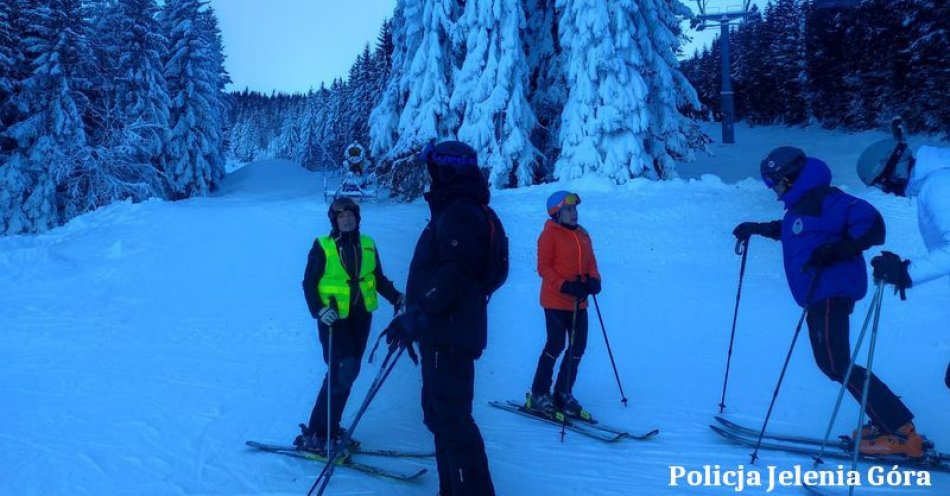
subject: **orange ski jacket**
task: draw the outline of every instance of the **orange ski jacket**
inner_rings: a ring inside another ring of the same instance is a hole
[[[600,279],[591,239],[586,230],[579,226],[575,229],[570,229],[548,219],[538,240],[538,253],[537,270],[542,279],[540,301],[543,308],[572,311],[574,308],[574,297],[560,292],[560,288],[565,281],[586,280],[591,277]],[[588,304],[587,297],[580,302],[579,308],[586,308]]]

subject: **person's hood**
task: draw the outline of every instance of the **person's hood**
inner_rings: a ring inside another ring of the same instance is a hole
[[[805,165],[798,177],[788,191],[780,198],[785,204],[786,210],[793,208],[807,193],[816,188],[830,186],[832,177],[830,169],[826,163],[816,158],[808,157]]]
[[[907,190],[907,196],[913,196],[917,194],[927,178],[934,173],[942,169],[950,169],[950,149],[930,146],[921,146],[916,154],[916,161],[912,170]]]
[[[490,200],[490,191],[486,180],[479,174],[478,178],[474,178],[466,176],[455,176],[447,181],[443,181],[433,182],[430,189],[425,195],[426,200],[435,211],[449,204],[458,199],[466,198],[472,200],[481,205],[487,205]]]

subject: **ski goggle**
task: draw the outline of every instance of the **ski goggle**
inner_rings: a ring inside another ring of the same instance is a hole
[[[562,197],[559,201],[553,205],[549,206],[548,210],[548,214],[553,216],[565,206],[575,206],[580,204],[581,200],[578,194],[574,193],[568,193]]]
[[[461,156],[441,154],[435,151],[435,142],[429,142],[417,156],[417,160],[422,163],[440,168],[448,168],[459,174],[463,174],[473,168],[478,168],[477,158],[473,156]]]
[[[358,157],[362,155],[362,150],[358,148],[354,147],[353,147],[348,150],[348,155],[351,157]]]
[[[783,179],[780,175],[763,174],[762,177],[764,184],[770,189],[774,189],[775,185],[779,183]]]

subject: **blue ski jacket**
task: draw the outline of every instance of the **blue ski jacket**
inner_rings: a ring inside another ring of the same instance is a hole
[[[882,244],[886,236],[883,219],[877,210],[867,202],[831,186],[831,172],[827,164],[816,158],[808,157],[806,164],[796,181],[780,199],[785,205],[786,212],[782,221],[775,221],[775,229],[780,231],[786,277],[791,291],[798,305],[805,307],[832,297],[846,297],[856,301],[861,299],[867,294],[868,278],[863,252],[872,246]],[[822,269],[818,281],[814,282],[819,270],[808,264],[816,248],[830,244],[848,256]],[[817,285],[809,295],[813,283]]]

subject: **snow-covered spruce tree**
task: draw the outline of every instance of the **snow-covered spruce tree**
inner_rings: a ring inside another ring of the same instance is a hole
[[[118,77],[115,85],[117,108],[124,127],[125,139],[121,140],[133,162],[147,164],[159,171],[164,171],[167,157],[163,154],[169,125],[169,107],[170,103],[163,71],[163,61],[167,55],[167,49],[157,18],[159,9],[155,0],[118,0],[117,4],[120,14],[121,28],[119,34],[120,57],[118,67]]]
[[[339,164],[343,156],[344,147],[348,144],[348,122],[349,92],[347,86],[338,78],[333,81],[327,94],[326,107],[326,116],[328,124],[325,128],[325,132],[322,141],[327,147],[332,160],[324,164]]]
[[[417,196],[422,190],[425,182],[425,173],[410,157],[427,142],[436,139],[454,138],[459,124],[459,117],[449,106],[453,73],[460,62],[453,46],[457,38],[453,32],[454,23],[461,11],[456,0],[399,0],[393,21],[393,74],[380,102],[371,114],[372,123],[370,131],[373,152],[383,163],[382,181],[389,184],[392,194],[405,198]]]
[[[329,166],[330,164],[323,161],[328,154],[322,140],[323,134],[328,127],[326,115],[325,95],[319,93],[311,92],[302,103],[304,105],[299,126],[300,132],[300,138],[299,149],[295,158],[297,162],[306,168],[314,170],[322,165]]]
[[[809,113],[804,97],[805,75],[805,61],[804,18],[799,0],[776,0],[769,25],[772,31],[772,42],[769,48],[769,56],[771,63],[771,70],[776,86],[773,90],[778,96],[778,104],[777,115],[780,122],[787,124],[801,124],[807,121]]]
[[[224,175],[222,117],[226,114],[221,111],[221,80],[220,55],[215,53],[209,34],[201,30],[207,25],[201,14],[203,3],[198,0],[167,0],[162,13],[163,30],[168,41],[169,53],[164,65],[164,73],[171,103],[169,110],[170,133],[166,150],[167,157],[166,174],[169,182],[170,196],[175,199],[206,195],[216,187],[218,179]]]
[[[392,19],[384,21],[372,56],[372,78],[374,87],[372,94],[372,103],[364,128],[364,146],[371,146],[372,111],[380,105],[392,74],[393,56],[395,49],[393,41]]]
[[[18,34],[15,30],[16,17],[19,17],[19,9],[14,0],[1,0],[0,5],[0,140],[8,124],[16,120],[15,87],[22,78],[22,72],[20,68],[23,60]]]
[[[448,105],[453,84],[452,78],[456,65],[455,54],[452,47],[453,29],[460,10],[455,0],[426,0],[421,2],[421,29],[419,44],[414,53],[409,54],[410,64],[403,80],[407,87],[406,100],[399,119],[399,138],[393,151],[397,155],[409,150],[414,150],[430,140],[454,137],[460,120]],[[406,22],[406,29],[417,28],[412,23]],[[406,17],[410,14],[407,7]],[[408,4],[415,0],[407,0]]]
[[[30,74],[22,83],[22,90],[19,100],[23,110],[22,118],[7,129],[7,135],[17,141],[18,147],[6,162],[11,171],[3,180],[9,183],[13,208],[4,207],[4,233],[42,232],[92,208],[78,178],[89,159],[82,118],[87,98],[78,90],[85,86],[90,62],[87,58],[89,50],[83,37],[81,0],[52,0],[41,6],[27,1],[25,32],[22,44],[30,62]]]
[[[688,8],[678,1],[670,2],[666,0],[639,0],[639,9],[633,10],[636,39],[646,67],[646,78],[649,93],[648,104],[650,116],[648,134],[643,138],[646,150],[652,158],[652,164],[659,177],[669,177],[674,169],[676,160],[689,160],[693,158],[692,150],[696,147],[702,133],[695,124],[680,113],[679,109],[700,107],[696,92],[680,70],[676,55],[680,50],[680,30],[678,16],[689,16]]]
[[[745,63],[740,71],[739,78],[744,82],[742,99],[748,112],[745,117],[752,123],[771,123],[776,120],[780,106],[780,98],[776,89],[777,84],[773,70],[770,47],[774,45],[775,35],[772,19],[774,8],[770,2],[765,8],[761,20],[752,19],[747,25],[750,29],[749,36],[744,38],[750,45],[748,51],[759,56],[744,58]]]
[[[27,53],[24,41],[35,36],[30,27],[35,25],[33,1],[23,0],[2,0],[0,4],[0,235],[32,231],[32,223],[23,208],[27,198],[31,193],[35,175],[40,172],[26,160],[16,140],[9,135],[9,127],[25,119],[28,109],[22,87],[29,75],[34,55]]]
[[[402,109],[405,104],[409,82],[405,76],[411,67],[412,56],[416,51],[421,40],[421,16],[422,0],[402,0],[397,3],[390,25],[392,48],[390,76],[381,92],[379,101],[370,113],[369,146],[371,154],[391,164],[393,158],[398,156],[395,152],[395,146],[399,136],[399,121]]]
[[[279,132],[269,144],[268,154],[270,157],[291,160],[296,159],[301,141],[301,134],[300,132],[302,112],[299,104],[282,111],[282,126]]]
[[[456,35],[464,38],[465,59],[455,78],[450,106],[463,116],[457,138],[478,150],[481,165],[490,169],[491,182],[498,187],[531,184],[536,152],[530,141],[530,133],[536,124],[536,118],[527,99],[527,86],[528,78],[524,51],[519,37],[525,23],[520,0],[470,0],[465,5],[464,11],[457,23]]]
[[[96,70],[90,76],[89,105],[84,119],[88,144],[93,158],[82,170],[80,179],[91,202],[98,206],[125,199],[140,201],[154,196],[165,197],[165,189],[162,174],[164,166],[164,146],[168,125],[168,98],[161,66],[166,47],[156,17],[158,10],[155,0],[87,0],[87,17],[90,21],[85,30],[96,62]]]
[[[947,51],[950,46],[950,2],[938,0],[897,0],[897,11],[908,13],[904,25],[908,33],[909,44],[901,53],[907,71],[899,77],[907,95],[901,112],[912,129],[917,129],[933,132],[942,133],[945,139],[950,139],[950,66],[947,62]]]
[[[564,55],[556,35],[558,31],[558,13],[555,7],[555,0],[525,0],[526,25],[522,37],[529,73],[528,97],[537,120],[537,126],[531,134],[531,143],[543,156],[541,163],[542,169],[537,171],[539,181],[551,177],[551,167],[560,151],[558,139],[562,112],[568,95],[565,78]]]
[[[647,16],[645,21],[640,18],[643,2],[632,0],[558,0],[558,6],[562,11],[559,27],[561,45],[567,54],[569,98],[563,112],[560,136],[561,154],[555,166],[554,177],[560,179],[570,179],[592,174],[607,176],[617,183],[623,183],[633,177],[665,178],[674,176],[672,162],[663,158],[667,151],[654,143],[669,129],[679,129],[686,124],[686,119],[673,108],[671,114],[666,102],[680,97],[676,90],[659,105],[650,102],[650,84],[646,80],[665,73],[673,84],[679,82],[669,72],[678,70],[661,51],[675,51],[676,45],[660,46],[665,42],[651,40],[649,30],[670,30],[664,23],[649,25],[649,19],[664,19],[658,12]],[[655,4],[652,9],[671,9],[670,4]]]
[[[216,134],[211,136],[216,139],[211,148],[218,152],[208,158],[216,165],[212,170],[217,172],[218,176],[214,178],[215,184],[223,178],[225,171],[225,156],[227,149],[227,119],[230,102],[230,97],[225,91],[225,87],[232,82],[224,64],[225,59],[223,39],[217,18],[212,7],[205,2],[205,8],[199,11],[199,16],[201,27],[200,32],[209,48],[210,58],[209,69],[212,74],[215,91],[212,94],[212,108],[218,128]]]

